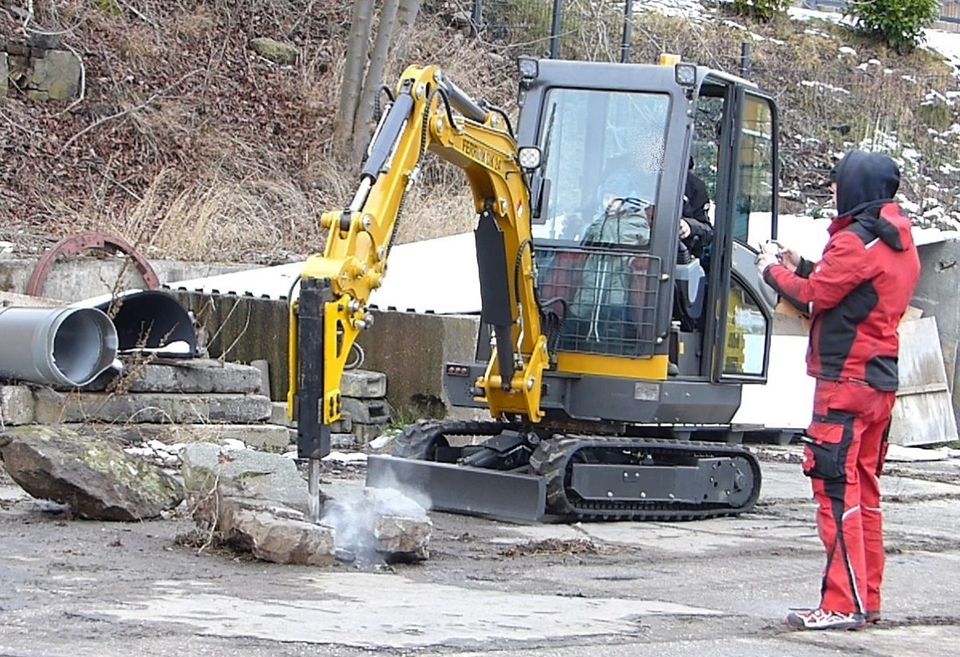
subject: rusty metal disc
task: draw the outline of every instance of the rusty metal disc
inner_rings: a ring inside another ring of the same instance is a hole
[[[74,256],[92,250],[102,251],[108,253],[122,253],[133,261],[148,290],[157,290],[160,286],[159,278],[145,257],[124,239],[98,231],[93,231],[79,234],[63,239],[43,254],[33,271],[26,288],[26,294],[39,297],[42,293],[48,275],[59,258]]]

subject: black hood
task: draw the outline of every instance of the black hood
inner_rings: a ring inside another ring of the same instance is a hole
[[[838,216],[855,216],[866,210],[873,210],[870,214],[877,216],[881,205],[892,200],[899,187],[900,177],[899,168],[893,160],[883,154],[853,151],[843,157],[835,169],[837,189],[837,206]]]
[[[835,168],[838,218],[850,218],[878,238],[896,250],[904,249],[901,228],[880,215],[882,206],[892,202],[900,184],[900,173],[897,164],[890,158],[882,154],[859,151],[852,151],[843,157]]]

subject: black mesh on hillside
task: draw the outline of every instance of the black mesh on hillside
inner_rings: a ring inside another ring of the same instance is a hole
[[[547,56],[549,52],[554,0],[475,0],[480,16],[479,32],[483,38],[506,45],[517,55]]]

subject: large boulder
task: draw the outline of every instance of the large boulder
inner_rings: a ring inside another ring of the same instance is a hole
[[[309,507],[309,499],[306,485],[293,460],[278,455],[246,449],[236,449],[208,443],[188,444],[181,452],[182,472],[188,504],[204,515],[205,502],[215,502],[215,497],[253,500],[259,502],[268,502],[281,507],[287,507],[305,513]]]
[[[159,516],[161,512],[175,507],[183,500],[183,489],[179,483],[154,464],[127,454],[108,441],[61,427],[27,426],[6,430],[0,437],[0,455],[9,474],[20,486],[34,497],[52,500],[69,506],[76,515],[89,519],[123,521],[143,520]]]

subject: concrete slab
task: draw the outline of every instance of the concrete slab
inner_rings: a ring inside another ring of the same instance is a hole
[[[400,576],[358,573],[321,575],[303,578],[299,598],[268,600],[218,594],[182,581],[155,582],[152,595],[135,604],[101,608],[97,612],[127,621],[186,624],[200,633],[227,637],[253,637],[266,640],[340,645],[369,648],[413,648],[443,645],[470,647],[495,641],[553,641],[600,634],[628,636],[635,632],[638,616],[709,616],[719,614],[714,610],[653,600],[605,598],[576,598],[551,595],[509,593],[448,585],[421,583]]]
[[[104,422],[175,423],[220,423],[243,424],[264,421],[270,417],[271,410],[269,397],[259,395],[144,393],[117,395],[105,393],[75,393],[65,394],[46,389],[34,391],[36,422],[48,424],[97,421]]]
[[[360,398],[343,397],[341,401],[343,412],[350,417],[353,423],[366,424],[385,424],[389,422],[391,417],[390,407],[385,398],[372,399],[368,398],[358,399]]]
[[[883,505],[884,523],[889,543],[906,548],[919,549],[941,549],[945,546],[960,548],[960,507],[955,500],[947,499],[910,503],[912,504],[888,503]]]
[[[387,393],[387,379],[384,373],[360,369],[345,371],[341,381],[341,394],[345,397],[368,399],[385,397]]]
[[[139,367],[132,365],[128,377],[123,383],[123,388],[129,392],[204,393],[232,393],[241,394],[260,393],[262,389],[262,376],[260,370],[252,366],[233,363],[228,363],[212,359],[186,359],[175,363],[152,363]]]
[[[946,450],[936,449],[926,449],[915,447],[908,447],[901,445],[890,445],[886,457],[886,463],[902,462],[905,463],[928,462],[942,461],[951,458]]]
[[[158,424],[136,423],[122,426],[112,426],[111,430],[122,432],[127,442],[157,440],[169,445],[180,443],[196,443],[200,442],[221,443],[228,440],[238,440],[243,442],[246,446],[269,452],[283,453],[296,439],[291,440],[290,432],[286,427],[270,424]],[[92,432],[98,433],[102,430],[92,426]]]
[[[718,519],[689,524],[667,524],[627,523],[595,524],[584,527],[584,533],[592,539],[613,544],[628,545],[650,550],[660,550],[679,555],[701,555],[732,550],[743,552],[767,549],[770,545],[772,536],[788,537],[794,547],[819,548],[820,542],[813,527],[775,520],[760,520],[747,516],[738,518]]]
[[[773,549],[772,538],[787,538],[795,548],[819,549],[821,545],[812,522],[754,515],[746,515],[735,518],[724,518],[687,523],[624,522],[600,523],[585,523],[574,525],[541,525],[517,526],[492,539],[491,542],[507,545],[550,540],[561,541],[588,540],[597,544],[626,547],[648,551],[661,551],[675,555],[699,556],[732,550],[743,553]]]

